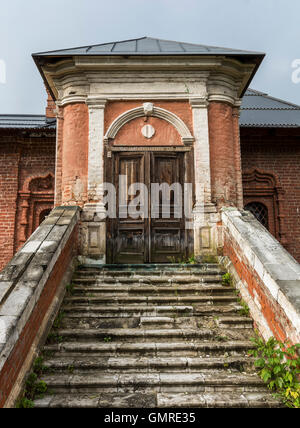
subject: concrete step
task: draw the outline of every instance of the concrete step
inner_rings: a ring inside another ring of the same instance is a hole
[[[219,392],[225,389],[229,392],[251,392],[264,390],[265,386],[261,379],[256,374],[236,373],[229,373],[225,371],[218,370],[217,374],[213,369],[210,373],[206,372],[180,373],[114,373],[104,374],[98,371],[80,374],[55,374],[45,375],[40,378],[48,385],[48,390],[53,393],[82,391],[83,392],[123,392],[124,390],[133,392],[138,390],[156,392]]]
[[[232,392],[227,394],[214,392],[202,393],[158,393],[152,392],[144,393],[140,391],[129,393],[104,393],[94,394],[82,393],[47,395],[41,399],[35,400],[35,407],[38,408],[158,408],[249,408],[278,408],[283,407],[281,403],[268,394],[263,392],[247,392],[237,393]]]
[[[225,370],[233,370],[241,372],[253,368],[253,358],[240,356],[230,357],[207,358],[171,357],[143,357],[139,358],[119,357],[98,357],[84,356],[80,357],[66,356],[46,359],[43,364],[47,372],[54,372],[81,373],[86,371],[121,372],[135,372],[139,371],[143,373],[160,372],[192,372],[200,370],[210,370],[214,369]]]
[[[117,357],[121,356],[138,357],[152,356],[167,357],[181,356],[190,357],[204,357],[227,356],[247,356],[249,349],[253,349],[253,343],[246,340],[230,340],[225,342],[209,341],[195,341],[185,340],[187,341],[173,342],[166,341],[164,342],[158,342],[154,341],[141,343],[137,342],[130,343],[122,342],[82,342],[78,341],[74,342],[66,342],[46,345],[43,350],[54,356],[61,355],[67,355],[81,356],[85,354],[89,355]]]

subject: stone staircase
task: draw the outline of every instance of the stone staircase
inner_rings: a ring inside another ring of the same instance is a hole
[[[278,407],[279,403],[271,395],[255,372],[252,361],[247,351],[253,347],[249,339],[253,335],[252,320],[240,314],[241,308],[233,288],[222,285],[222,271],[217,264],[189,265],[171,265],[106,265],[100,268],[83,266],[78,269],[73,279],[72,292],[65,296],[57,328],[52,331],[43,350],[45,371],[41,379],[47,383],[48,391],[44,397],[35,401],[35,407],[133,407],[137,408],[164,407]]]

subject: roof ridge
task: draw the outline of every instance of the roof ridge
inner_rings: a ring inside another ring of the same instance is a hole
[[[3,117],[41,117],[46,118],[46,115],[40,114],[15,114],[11,113],[13,114],[0,114],[0,118]]]
[[[249,87],[245,94],[245,96],[247,96],[247,92],[250,91],[257,93],[257,95],[259,95],[265,98],[280,102],[286,105],[296,107],[296,109],[300,109],[300,104],[291,103],[291,102],[283,100],[283,99],[278,98],[271,96],[266,93],[261,92],[250,88]],[[279,110],[280,110],[280,108],[276,108]],[[283,108],[282,110],[284,110]]]
[[[143,37],[131,39],[115,41],[108,42],[96,44],[94,45],[88,45],[80,46],[69,48],[62,48],[62,49],[46,51],[33,53],[32,56],[36,56],[42,54],[50,53],[55,52],[61,52],[79,49],[87,49],[87,51],[91,49],[92,47],[110,45],[108,44],[113,44],[113,45],[117,43],[128,42],[137,40],[141,40],[147,38],[147,36],[143,36]]]
[[[241,105],[241,109],[244,110],[249,110],[253,111],[254,110],[258,110],[263,111],[261,110],[268,111],[291,111],[289,110],[295,111],[300,110],[300,106],[298,107],[291,106],[294,108],[290,108],[270,107],[242,107]]]
[[[183,48],[183,44],[197,47],[206,50],[208,54],[215,53],[210,50],[217,49],[224,52],[224,54],[229,53],[233,54],[266,55],[261,52],[251,51],[227,47],[209,45],[178,41],[174,40],[162,39],[146,36],[141,37],[123,40],[114,41],[102,43],[92,45],[80,46],[69,48],[39,52],[33,53],[32,55],[33,57],[43,55],[59,55],[59,53],[67,52],[77,50],[85,50],[86,55],[91,48],[95,48],[101,46],[112,45],[116,46],[118,44],[137,41],[147,39],[155,41],[159,44],[161,42],[175,43],[181,46],[184,52],[188,54],[194,53],[187,51]],[[219,54],[216,51],[215,54]],[[111,52],[114,50],[112,48]],[[73,54],[76,55],[76,53]]]

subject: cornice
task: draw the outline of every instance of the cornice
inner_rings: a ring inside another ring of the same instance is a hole
[[[83,99],[96,91],[104,99],[145,99],[149,100],[168,99],[189,99],[196,96],[202,97],[203,93],[199,93],[197,86],[207,87],[208,99],[213,101],[217,100],[234,104],[241,94],[253,71],[255,64],[244,64],[233,58],[214,56],[193,57],[189,55],[185,56],[168,56],[164,57],[148,56],[144,57],[100,56],[89,56],[83,57],[75,56],[71,59],[42,65],[43,71],[54,94],[62,105],[72,102],[86,102]],[[167,91],[160,89],[164,84],[169,86]],[[73,94],[69,92],[76,92],[76,98]],[[102,84],[105,90],[101,92]],[[122,91],[122,85],[127,86]],[[181,87],[187,84],[186,88]]]

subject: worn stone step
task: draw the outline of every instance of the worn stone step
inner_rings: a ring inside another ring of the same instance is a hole
[[[137,277],[139,276],[126,277],[122,276],[118,277],[102,277],[96,276],[74,277],[72,282],[76,284],[121,284],[123,285],[140,283],[141,284],[166,285],[171,284],[193,284],[214,283],[218,283],[222,282],[222,275],[216,274],[210,274],[212,275],[205,274],[198,277],[192,276],[183,276],[181,277],[160,275],[156,276],[152,276],[144,277],[146,276]]]
[[[219,316],[223,314],[230,314],[228,315],[238,314],[242,307],[237,304],[225,305],[197,305],[197,307],[185,305],[161,305],[157,306],[151,305],[99,305],[69,304],[62,307],[62,312],[69,318],[87,319],[92,318],[121,318],[140,317],[145,316],[150,317],[163,316],[184,317],[191,316],[195,317],[208,316]]]
[[[157,407],[162,408],[178,408],[182,407],[187,408],[279,408],[283,407],[280,401],[272,397],[271,393],[267,392],[247,392],[237,393],[233,391],[232,392],[220,393],[217,392],[192,394],[187,392],[179,393],[157,393]]]
[[[128,265],[124,264],[104,265],[95,266],[87,265],[82,265],[78,267],[76,272],[84,273],[88,272],[93,273],[105,274],[110,276],[117,275],[121,273],[130,274],[139,274],[146,275],[150,273],[161,272],[168,274],[172,274],[180,272],[184,272],[191,273],[215,270],[223,272],[224,270],[219,264],[215,263],[184,264],[163,263],[165,264],[132,264]]]
[[[72,294],[65,297],[61,310],[60,329],[54,329],[44,350],[44,360],[45,372],[42,378],[47,384],[49,393],[43,398],[35,401],[36,407],[67,407],[71,408],[116,407],[164,408],[179,407],[278,407],[279,403],[273,399],[254,369],[253,358],[249,357],[249,351],[254,346],[250,339],[253,325],[252,318],[240,315],[242,307],[238,302],[234,288],[222,286],[222,276],[225,272],[217,264],[203,264],[193,265],[155,264],[151,265],[122,265],[82,266],[77,270],[72,282]]]
[[[117,328],[109,329],[110,328],[102,329],[78,329],[58,330],[56,335],[64,340],[71,340],[92,341],[97,339],[105,341],[127,341],[138,340],[141,342],[152,341],[154,338],[156,341],[173,340],[200,339],[205,339],[212,338],[213,332],[208,329],[199,329],[195,330],[189,329],[150,329],[134,328],[128,329],[124,328],[116,329]]]
[[[175,277],[184,276],[192,276],[196,277],[204,275],[222,275],[226,272],[222,268],[218,267],[214,267],[212,268],[201,268],[190,270],[186,269],[170,270],[164,269],[134,270],[117,270],[113,271],[101,270],[77,270],[74,275],[74,277],[96,277],[103,278],[107,277],[111,278],[116,277],[135,277],[146,278],[149,276],[157,276],[157,277],[162,275],[170,277],[177,276]]]
[[[115,328],[120,329],[137,328],[156,329],[167,328],[190,329],[204,327],[207,323],[207,328],[230,329],[246,329],[248,330],[252,328],[252,320],[244,319],[234,314],[230,317],[231,321],[230,324],[222,323],[222,317],[215,315],[217,314],[203,317],[199,316],[195,316],[191,313],[180,313],[172,312],[163,316],[159,313],[153,313],[137,316],[128,316],[131,314],[124,314],[124,317],[119,314],[113,314],[109,316],[106,314],[86,312],[77,313],[67,312],[69,313],[62,312],[63,316],[60,323],[60,329],[100,329]],[[237,318],[235,322],[232,321]]]
[[[208,392],[224,390],[230,391],[251,392],[265,389],[265,385],[259,377],[255,374],[234,373],[218,370],[216,375],[215,370],[210,373],[205,372],[181,373],[114,373],[104,374],[101,372],[95,371],[91,373],[75,374],[45,375],[40,378],[47,384],[48,388],[52,393],[67,392],[74,392],[78,390],[83,390],[83,392],[100,392],[104,391],[108,392],[129,391],[135,391],[139,390],[143,391],[162,392]]]
[[[87,355],[104,356],[137,356],[162,356],[179,356],[200,357],[227,356],[248,355],[249,349],[253,349],[253,343],[247,340],[245,341],[241,340],[221,342],[213,341],[192,341],[187,340],[179,342],[147,342],[141,343],[137,342],[133,343],[119,342],[108,343],[108,342],[67,342],[45,345],[44,351],[53,355],[68,355],[82,356],[85,352]]]
[[[172,327],[176,324],[176,318],[172,317],[140,317],[140,326],[146,328],[157,327],[161,328],[161,327],[165,328]]]
[[[97,394],[93,393],[69,393],[53,395],[46,395],[42,398],[35,400],[35,408],[142,408],[222,408],[277,408],[282,407],[281,403],[269,394],[264,392],[244,392],[240,393],[232,392],[227,394],[214,392],[202,393],[197,394],[184,392],[180,393],[160,393],[150,392],[146,393],[139,391],[130,393],[102,393]]]
[[[239,328],[252,329],[253,327],[253,320],[249,317],[243,316],[237,317],[239,316],[219,316],[216,321],[218,326],[221,328]]]
[[[198,285],[182,285],[178,286],[174,284],[173,285],[155,286],[150,286],[142,284],[133,285],[129,286],[125,285],[114,285],[100,284],[97,286],[92,286],[79,284],[72,289],[72,295],[101,295],[105,296],[110,294],[114,296],[125,295],[130,295],[134,294],[139,295],[141,294],[145,296],[150,295],[162,295],[166,296],[184,294],[189,294],[195,296],[204,294],[209,295],[216,295],[214,294],[223,295],[232,294],[233,290],[232,288],[216,285],[208,285],[204,284]]]
[[[34,401],[35,408],[142,408],[140,409],[149,408],[157,408],[157,393],[152,392],[144,393],[140,391],[138,392],[133,392],[125,393],[119,392],[118,394],[114,393],[95,393],[94,391],[91,393],[61,393],[53,395],[47,394],[43,397]]]
[[[243,371],[249,368],[253,368],[253,358],[237,356],[233,357],[204,358],[174,357],[163,357],[165,358],[153,357],[130,358],[122,357],[98,357],[84,356],[80,357],[64,356],[63,357],[49,358],[45,360],[43,364],[46,370],[51,373],[54,371],[58,372],[77,373],[79,372],[101,370],[105,372],[111,371],[124,372],[140,371],[144,373],[148,372],[159,371],[193,372],[199,370],[225,369]]]
[[[102,303],[107,304],[111,303],[119,305],[135,303],[144,304],[167,304],[190,303],[195,304],[199,303],[224,304],[232,302],[232,303],[236,303],[236,296],[232,294],[216,296],[205,295],[197,296],[159,296],[94,296],[90,297],[84,296],[74,296],[65,298],[65,304],[77,304],[81,303],[86,304],[95,304]]]

